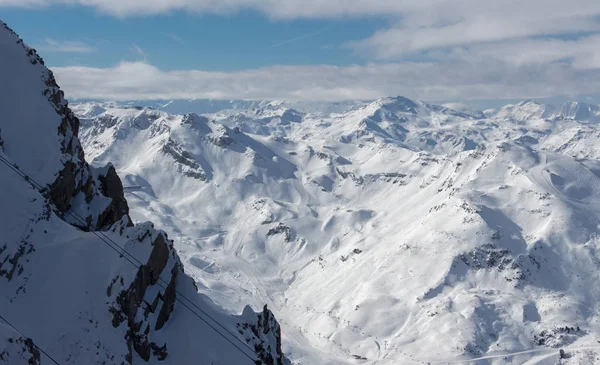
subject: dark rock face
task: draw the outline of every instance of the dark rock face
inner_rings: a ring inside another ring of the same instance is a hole
[[[70,206],[71,200],[75,194],[76,188],[76,180],[75,173],[77,166],[73,163],[69,162],[65,164],[64,169],[59,172],[59,175],[53,184],[49,188],[47,195],[50,200],[62,214],[66,212]]]
[[[276,339],[276,344],[275,349],[277,356],[272,362],[267,362],[268,365],[272,364],[283,365],[283,354],[281,348],[281,330],[279,325],[272,313],[267,307],[266,304],[263,309],[263,314],[258,316],[258,322],[259,326],[262,319],[262,334],[267,335],[272,334]],[[266,350],[263,345],[258,354],[260,359],[264,361],[271,358],[270,349],[270,344]]]
[[[183,166],[188,168],[184,173],[185,176],[191,177],[195,179],[203,181],[207,181],[208,179],[202,167],[198,164],[190,153],[184,150],[173,140],[170,137],[167,142],[162,148],[162,152],[172,157],[175,161]]]
[[[8,257],[4,260],[0,262],[0,277],[5,277],[8,281],[12,280],[15,274],[20,275],[24,268],[23,264],[20,261],[21,258],[31,253],[35,250],[31,244],[25,239],[20,242],[20,243],[16,251],[12,257]],[[6,245],[0,247],[0,255],[6,250]]]
[[[155,330],[159,330],[162,328],[169,318],[174,309],[176,298],[176,286],[179,269],[176,265],[171,271],[171,280],[168,285],[162,297],[163,304],[159,313],[156,324]]]
[[[175,307],[177,279],[182,266],[177,259],[171,270],[171,278],[163,294],[159,292],[150,305],[144,298],[147,290],[150,286],[158,283],[161,274],[166,267],[173,252],[173,248],[163,234],[159,234],[152,243],[153,248],[147,263],[140,266],[135,278],[128,288],[120,292],[116,299],[116,306],[111,307],[110,311],[113,315],[112,326],[117,327],[126,319],[128,328],[126,338],[129,353],[126,358],[132,363],[132,353],[133,349],[140,357],[149,362],[152,354],[160,360],[165,359],[168,353],[166,344],[160,346],[153,342],[150,342],[148,336],[151,329],[151,323],[148,323],[148,315],[156,311],[161,301],[162,303],[156,322],[153,326],[154,330],[159,330],[164,326]],[[143,241],[152,232],[148,231],[138,240]],[[143,319],[139,320],[138,312],[143,313]],[[109,295],[112,290],[112,284],[107,291]]]
[[[286,242],[290,242],[292,239],[292,235],[291,228],[287,226],[282,223],[280,223],[275,227],[271,228],[267,233],[267,236],[271,236],[281,234],[283,234]]]
[[[169,250],[167,245],[163,236],[159,235],[153,243],[153,249],[146,265],[141,265],[134,280],[128,290],[121,292],[117,300],[130,325],[134,324],[137,311],[144,297],[146,290],[150,285],[155,285],[163,269],[166,267],[169,256]]]
[[[34,343],[32,339],[18,336],[19,337],[12,337],[7,340],[9,345],[6,349],[0,352],[0,363],[5,364],[9,364],[19,359],[22,360],[26,360],[29,365],[41,365],[40,352]]]
[[[534,334],[534,341],[537,346],[544,346],[554,348],[558,348],[563,346],[567,346],[579,338],[587,334],[585,330],[584,332],[579,326],[559,326],[552,328],[543,330],[538,334]]]
[[[281,349],[281,330],[279,325],[272,312],[268,308],[266,304],[262,312],[257,315],[256,321],[246,323],[238,324],[238,331],[242,334],[246,334],[246,340],[249,344],[254,339],[254,351],[258,357],[255,363],[258,365],[283,365],[289,363],[285,358]]]
[[[104,196],[111,198],[112,200],[108,207],[98,218],[97,226],[100,227],[110,226],[115,222],[120,221],[122,217],[128,215],[129,209],[128,204],[124,196],[124,189],[121,181],[115,170],[114,166],[110,165],[105,175],[99,175],[98,179],[100,182],[100,190]]]
[[[216,133],[217,134],[208,136],[208,141],[219,147],[226,147],[230,145],[235,142],[233,138],[229,135],[228,129],[223,126],[217,124],[216,129]]]
[[[32,355],[31,356],[28,361],[30,365],[36,365],[40,364],[40,353],[38,349],[34,344],[32,339],[28,338],[23,340],[24,347],[26,348],[28,353]]]
[[[90,170],[85,158],[83,150],[77,138],[79,131],[79,120],[68,107],[68,102],[64,99],[64,95],[57,84],[51,71],[47,70],[43,76],[47,88],[43,93],[62,119],[61,123],[58,127],[58,134],[62,139],[61,152],[72,157],[65,164],[54,183],[48,189],[47,196],[60,212],[64,213],[69,209],[72,198],[80,192],[85,192],[87,202],[91,201],[93,193]],[[40,57],[31,48],[28,53],[31,58],[35,59]]]

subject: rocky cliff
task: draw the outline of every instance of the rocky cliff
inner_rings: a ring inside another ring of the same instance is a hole
[[[177,364],[198,362],[232,364],[253,357],[257,364],[281,364],[287,361],[282,354],[279,326],[268,310],[238,317],[227,315],[206,297],[198,295],[193,282],[185,273],[172,241],[150,223],[132,224],[121,181],[112,164],[100,169],[90,168],[78,138],[80,122],[71,111],[51,71],[44,66],[44,61],[5,24],[0,21],[0,77],[3,81],[0,105],[0,173],[3,177],[0,189],[0,201],[4,207],[0,214],[0,311],[32,339],[25,339],[12,333],[0,338],[0,359],[16,363],[23,359],[29,364],[39,364],[40,356],[35,344],[53,353],[62,364],[109,364],[134,363],[136,359]],[[228,342],[252,344],[253,349],[244,354],[228,347]],[[261,327],[261,332],[235,333],[235,325]],[[224,329],[219,335],[198,317],[212,319]]]

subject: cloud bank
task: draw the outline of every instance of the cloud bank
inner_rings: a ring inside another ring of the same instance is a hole
[[[539,97],[561,95],[578,95],[600,92],[600,1],[596,0],[355,0],[0,0],[0,7],[35,7],[65,4],[90,7],[101,13],[119,17],[137,17],[171,13],[175,11],[226,14],[250,9],[279,20],[306,18],[323,19],[356,18],[376,18],[382,20],[380,29],[364,39],[348,39],[342,46],[363,57],[365,65],[344,67],[324,66],[274,66],[257,69],[225,73],[188,70],[164,72],[146,63],[122,63],[116,67],[102,69],[79,67],[55,68],[65,87],[78,97],[125,98],[151,98],[196,97],[326,99],[371,98],[391,94],[400,94],[423,99],[466,99]]]
[[[325,65],[309,66],[275,66],[231,72],[210,72],[194,70],[163,71],[145,62],[123,62],[112,68],[70,67],[57,67],[53,68],[59,83],[71,98],[119,100],[209,98],[218,99],[277,99],[300,100],[330,100],[373,99],[383,96],[400,95],[423,100],[453,100],[460,99],[473,100],[515,98],[540,98],[561,95],[572,96],[598,93],[600,89],[600,69],[579,69],[567,63],[550,63],[543,66],[526,64],[517,66],[504,62],[485,61],[484,63],[467,63],[405,62],[341,67]]]

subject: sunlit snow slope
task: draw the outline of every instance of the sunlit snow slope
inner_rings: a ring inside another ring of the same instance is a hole
[[[170,232],[186,270],[195,280],[200,291],[231,311],[239,311],[245,303],[268,304],[283,325],[285,351],[300,364],[358,364],[463,363],[470,359],[480,364],[557,363],[562,348],[568,358],[560,361],[573,364],[598,362],[600,280],[600,135],[598,107],[574,102],[556,108],[529,101],[486,112],[461,111],[398,97],[383,99],[328,116],[297,111],[278,103],[262,103],[243,110],[222,111],[208,116],[171,114],[153,109],[79,104],[74,111],[82,117],[82,145],[94,166],[112,161],[122,177],[134,220],[153,220]]]

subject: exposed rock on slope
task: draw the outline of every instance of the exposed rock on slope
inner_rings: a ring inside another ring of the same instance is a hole
[[[57,127],[57,134],[59,138],[60,150],[62,154],[61,161],[63,166],[54,182],[50,185],[45,193],[61,214],[74,211],[72,203],[80,194],[87,204],[91,204],[94,198],[103,199],[98,190],[99,183],[85,159],[84,153],[78,139],[79,129],[79,120],[69,108],[63,92],[58,86],[52,72],[44,67],[37,67],[36,72],[40,73],[41,81],[45,87],[41,92],[60,119],[60,123]],[[113,203],[103,211],[98,214],[84,214],[83,218],[88,222],[88,226],[93,229],[106,228],[120,220],[122,216],[128,213],[127,207],[123,205],[123,196],[118,203],[120,208],[115,208]],[[23,49],[30,64],[34,66],[44,66],[44,61],[33,49],[26,46],[23,42],[5,23],[0,23],[2,30],[10,34]],[[112,175],[117,176],[113,168]],[[115,181],[114,176],[110,181]],[[106,219],[110,215],[110,219]]]
[[[0,326],[0,363],[14,365],[41,365],[41,359],[40,352],[31,339],[22,337],[21,335],[8,326],[2,323]]]
[[[0,101],[0,125],[4,147],[0,156],[25,177],[20,176],[1,163],[0,201],[6,208],[0,215],[0,309],[22,332],[35,338],[36,344],[53,354],[61,364],[110,364],[135,363],[137,358],[176,364],[204,362],[226,364],[242,363],[258,356],[258,363],[288,363],[281,351],[280,333],[266,335],[238,336],[235,331],[236,324],[252,323],[262,314],[231,316],[222,311],[206,297],[197,294],[193,281],[186,275],[171,241],[164,232],[156,230],[151,223],[132,225],[121,181],[112,164],[95,170],[89,166],[78,138],[79,121],[70,110],[52,74],[34,50],[28,47],[5,24],[0,22],[0,76],[7,93]],[[0,337],[0,359],[9,358],[12,365],[23,358],[31,364],[39,363],[39,355],[29,341],[11,336]],[[227,330],[222,338],[195,316],[210,318]],[[258,354],[233,350],[228,341],[250,344]],[[176,301],[184,293],[188,307],[204,310],[189,310]],[[279,328],[273,318],[270,323],[271,328]],[[0,335],[7,332],[0,326]]]
[[[281,330],[279,324],[274,317],[272,312],[265,305],[262,313],[256,316],[250,307],[244,308],[243,316],[249,319],[242,324],[237,325],[239,332],[247,336],[246,341],[251,342],[253,337],[261,339],[265,345],[255,345],[255,351],[260,359],[265,363],[269,365],[284,365],[284,357],[281,351]]]
[[[127,202],[124,196],[123,185],[113,165],[109,164],[103,171],[96,171],[98,181],[100,182],[100,190],[103,195],[111,199],[108,207],[102,212],[98,218],[98,226],[102,227],[109,226],[121,220],[122,217],[128,215],[129,209]]]

